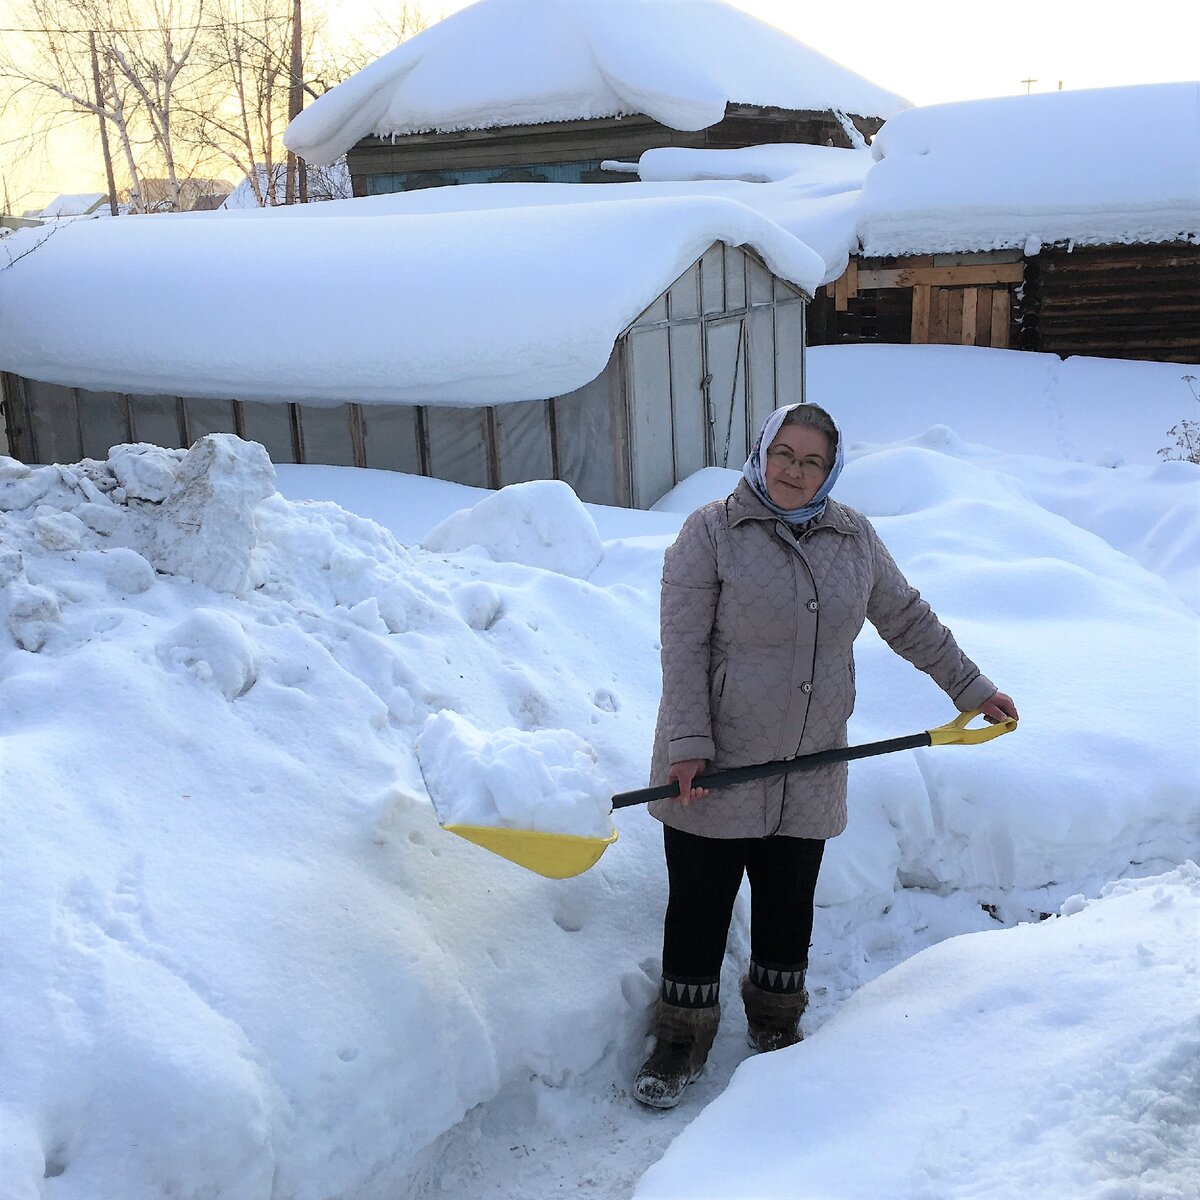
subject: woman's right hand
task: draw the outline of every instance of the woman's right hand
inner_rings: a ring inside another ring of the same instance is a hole
[[[672,763],[667,774],[667,782],[678,782],[680,793],[677,799],[680,803],[687,804],[705,797],[709,794],[709,789],[693,787],[693,779],[704,772],[708,761],[700,758]]]

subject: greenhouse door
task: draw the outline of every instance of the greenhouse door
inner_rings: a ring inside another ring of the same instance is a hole
[[[709,465],[740,469],[748,454],[746,390],[746,367],[747,353],[744,315],[704,323],[704,349],[706,368],[707,405],[709,417]]]

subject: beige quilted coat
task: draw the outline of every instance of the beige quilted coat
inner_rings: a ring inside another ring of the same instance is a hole
[[[997,689],[958,648],[952,635],[902,574],[865,515],[830,500],[821,519],[797,537],[760,502],[743,479],[728,498],[704,506],[689,516],[664,559],[661,607],[663,690],[654,742],[652,781],[664,783],[670,762],[706,758],[710,770],[764,762],[846,745],[846,727],[855,699],[853,640],[868,619],[891,648],[933,678],[962,712],[976,707]],[[845,762],[711,791],[707,798],[685,806],[671,799],[650,804],[651,813],[666,824],[702,836],[721,838],[781,835],[822,839],[838,835],[847,824]]]

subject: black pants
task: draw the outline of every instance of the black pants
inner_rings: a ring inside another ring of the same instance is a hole
[[[777,836],[764,838],[726,839],[703,838],[664,825],[664,844],[670,886],[664,930],[663,965],[663,997],[670,1003],[701,1006],[715,1002],[733,907],[744,875],[749,877],[751,893],[751,971],[755,982],[774,991],[798,990],[807,961],[813,923],[815,890],[825,841]]]

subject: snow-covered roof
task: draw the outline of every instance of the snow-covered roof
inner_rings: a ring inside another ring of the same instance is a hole
[[[1191,82],[1019,96],[948,104],[908,110],[891,118],[875,137],[871,149],[878,160],[866,178],[859,208],[859,236],[867,256],[987,250],[1069,241],[1078,244],[1158,242],[1200,237],[1200,83]]]
[[[753,247],[775,273],[811,295],[826,273],[824,259],[775,223],[741,203],[718,196],[642,196],[605,203],[553,203],[558,194],[622,193],[616,186],[576,187],[480,185],[439,191],[529,198],[530,206],[396,213],[397,196],[377,205],[351,200],[287,209],[133,217],[19,232],[3,242],[12,266],[0,272],[0,367],[30,378],[100,390],[266,400],[456,404],[501,403],[566,394],[600,375],[622,331],[715,241]]]
[[[310,162],[329,162],[366,136],[494,127],[641,113],[677,130],[699,130],[719,122],[728,102],[888,117],[908,103],[778,30],[721,0],[481,0],[428,28],[325,94],[292,121],[284,138],[288,147]]]
[[[44,218],[58,218],[89,215],[95,212],[103,205],[107,204],[108,196],[104,193],[86,193],[82,194],[61,194],[37,214]]]

